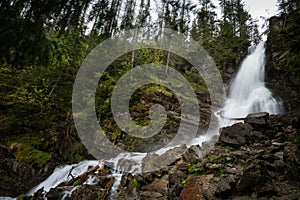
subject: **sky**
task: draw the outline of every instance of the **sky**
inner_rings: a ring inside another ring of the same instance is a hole
[[[253,19],[258,19],[259,31],[262,32],[263,30],[261,27],[265,21],[260,18],[262,16],[268,18],[277,14],[278,13],[277,4],[277,0],[244,0],[245,4],[246,4],[246,8],[251,15]],[[212,2],[216,5],[218,5],[219,0],[212,0]]]
[[[275,15],[278,13],[277,8],[277,0],[245,0],[245,4],[247,5],[247,8],[254,19],[260,16],[270,17]]]
[[[259,26],[259,31],[261,34],[264,30],[262,27],[263,23],[264,25],[264,20],[261,18],[260,17],[270,18],[270,17],[275,15],[278,14],[277,5],[277,0],[244,0],[246,6],[246,10],[250,13],[253,19],[257,19],[258,20],[257,23]],[[219,0],[212,0],[213,4],[218,7],[219,3]],[[217,12],[219,19],[221,16],[221,10],[219,9],[214,10]],[[155,10],[156,10],[155,6],[157,5],[152,4],[152,9]],[[192,0],[195,4],[199,1],[197,0]],[[88,26],[90,31],[92,22],[90,22],[91,23]],[[139,5],[139,0],[137,1],[137,5]],[[267,36],[263,36],[264,41],[266,37]],[[156,17],[152,18],[155,19],[155,18]]]

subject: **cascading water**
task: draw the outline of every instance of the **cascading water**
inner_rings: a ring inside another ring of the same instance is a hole
[[[256,48],[250,47],[250,53],[245,59],[242,63],[239,71],[234,79],[231,84],[228,98],[226,99],[224,108],[219,112],[220,118],[220,123],[221,127],[231,125],[237,121],[231,120],[230,119],[246,117],[249,113],[265,112],[272,114],[278,114],[283,111],[283,107],[281,101],[277,101],[272,95],[271,91],[265,87],[264,77],[265,75],[265,44],[263,41],[258,44]]]
[[[273,98],[272,93],[265,87],[264,78],[265,52],[264,42],[260,42],[256,48],[250,47],[250,53],[243,62],[238,73],[232,82],[229,95],[225,102],[225,106],[216,115],[219,120],[219,127],[231,125],[237,122],[235,119],[244,117],[251,113],[260,112],[267,112],[271,114],[277,114],[283,111],[282,103]],[[28,195],[31,195],[39,189],[43,187],[46,192],[63,182],[71,179],[70,173],[75,177],[87,171],[89,167],[105,164],[95,160],[90,161],[83,161],[77,164],[58,167],[48,179],[41,183],[30,191],[29,190]],[[143,158],[147,155],[144,153],[138,153],[136,154],[131,154],[130,157],[121,154],[115,158],[105,162],[110,162],[115,166],[111,176],[115,176],[115,180],[110,191],[112,200],[115,197],[124,171],[128,171],[133,174],[140,173],[142,172],[142,164]],[[208,133],[199,137],[194,139],[191,144],[187,144],[187,147],[198,144],[201,145],[203,141],[208,141],[213,136],[218,134],[217,129],[212,133]],[[128,166],[128,169],[120,168],[121,164],[119,163],[126,163],[126,160],[134,160],[134,166]],[[171,146],[162,149],[156,152],[158,156],[171,149],[177,147]],[[91,177],[90,177],[86,184],[94,184],[98,181]],[[76,187],[70,191],[66,191],[64,194],[63,199],[67,196],[71,196],[71,194],[76,188]]]
[[[61,183],[72,179],[72,176],[75,177],[85,172],[91,167],[98,165],[102,165],[104,164],[96,160],[86,160],[77,164],[61,166],[62,167],[57,167],[51,175],[44,181],[35,187],[30,190],[27,194],[32,196],[35,192],[41,188],[44,188],[44,191],[48,192],[51,188],[53,188],[57,186]]]

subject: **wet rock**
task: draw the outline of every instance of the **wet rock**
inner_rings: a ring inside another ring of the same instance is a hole
[[[271,183],[268,183],[258,188],[258,196],[263,196],[274,195],[274,196],[278,194],[277,188]]]
[[[171,149],[160,155],[156,154],[148,154],[144,157],[143,162],[143,171],[147,172],[150,171],[158,171],[163,167],[174,164],[180,159],[181,159],[181,156],[185,153],[187,149],[186,145],[181,145],[181,146]]]
[[[277,153],[273,154],[281,160],[283,160],[283,157],[284,153],[282,152],[275,152]]]
[[[219,138],[219,141],[216,143],[219,145],[229,146],[236,147],[241,146],[247,144],[253,143],[257,140],[260,140],[264,138],[264,137],[260,132],[256,131],[251,131],[254,129],[248,124],[239,123],[232,125],[233,126],[223,128]]]
[[[182,172],[184,171],[179,170],[177,166],[176,167],[170,170],[169,177],[169,185],[168,183],[169,191],[169,198],[173,199],[179,196],[182,189],[183,188],[182,181],[186,179],[187,177],[186,173]]]
[[[222,164],[214,164],[216,163],[209,165],[207,166],[212,169],[217,169],[222,168],[225,166]]]
[[[258,188],[262,185],[268,180],[267,173],[267,171],[262,161],[258,161],[253,163],[243,171],[242,177],[239,180],[236,187],[238,191],[243,191],[247,193],[248,191],[249,193],[251,192]]]
[[[96,188],[96,187],[88,185],[83,185],[81,186],[80,186],[73,191],[66,195],[65,199],[68,200],[80,200],[84,199],[89,200],[96,199],[100,198],[103,193]]]
[[[200,147],[194,145],[190,147],[183,155],[183,156],[187,162],[193,163],[200,160],[202,157],[203,159],[203,153]]]
[[[113,196],[110,193],[110,198],[121,199],[137,199],[138,197],[138,192],[140,188],[140,181],[139,181],[141,177],[134,177],[133,175],[129,174],[127,175],[129,176],[123,176],[122,181],[123,182],[118,189],[118,193]]]
[[[65,190],[61,189],[49,189],[51,190],[47,193],[46,198],[47,196],[47,200],[54,200],[62,198],[62,192]],[[38,196],[38,193],[36,193],[35,196]]]
[[[267,124],[267,120],[269,116],[269,113],[265,112],[261,112],[259,113],[250,114],[245,118],[244,122],[250,124],[251,126],[257,130],[264,130],[262,129],[266,128]]]
[[[223,175],[219,177],[214,177],[216,176],[210,174],[208,175],[204,175],[200,176],[201,183],[200,187],[201,189],[201,193],[204,199],[223,199],[228,197],[228,194],[227,194],[232,188],[232,186],[235,182],[235,180],[233,176],[231,175]]]
[[[163,179],[158,179],[154,181],[148,185],[145,186],[144,185],[142,189],[146,191],[155,192],[159,193],[165,196],[168,194],[168,180],[165,178],[161,178]]]
[[[32,198],[27,198],[27,197],[23,200],[31,199],[29,200],[34,200],[32,199],[37,200],[44,200],[44,195],[43,194],[44,190],[43,189],[45,188],[42,188],[40,189],[36,192]]]
[[[226,197],[228,196],[227,192],[231,190],[233,185],[234,185],[235,181],[235,179],[233,175],[229,175],[225,174],[223,176],[222,174],[219,178],[215,178],[210,187],[210,191],[209,189],[208,192],[207,197],[210,199],[216,196]]]
[[[226,173],[231,174],[236,174],[237,173],[237,169],[235,168],[226,168]]]
[[[141,193],[141,198],[144,199],[156,199],[163,196],[161,193],[155,192],[145,191]]]
[[[299,145],[294,144],[290,144],[286,146],[285,145],[284,151],[283,158],[287,165],[287,170],[286,177],[297,182],[300,182],[300,152]]]
[[[290,125],[285,128],[284,129],[285,132],[290,133],[296,133],[297,130],[291,125]]]

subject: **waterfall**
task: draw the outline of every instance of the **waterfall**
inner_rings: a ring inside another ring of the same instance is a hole
[[[264,79],[265,75],[265,42],[261,41],[256,48],[251,47],[249,52],[251,53],[244,59],[236,76],[231,83],[230,87],[230,91],[223,108],[219,113],[220,117],[220,123],[222,127],[232,125],[235,121],[229,119],[237,118],[241,118],[246,117],[249,113],[263,112],[267,112],[271,114],[278,114],[283,112],[282,102],[277,100],[273,97],[271,92],[265,85]]]
[[[264,79],[265,63],[265,51],[264,42],[260,42],[255,49],[253,46],[249,48],[249,54],[242,63],[240,68],[236,76],[233,80],[230,86],[230,91],[223,108],[219,112],[215,113],[219,120],[219,127],[231,125],[237,122],[237,121],[233,119],[246,117],[248,114],[258,112],[267,112],[271,114],[277,114],[283,112],[283,107],[281,101],[276,100],[272,95],[271,91],[265,87]],[[115,181],[110,191],[112,200],[117,194],[117,190],[120,184],[122,177],[124,171],[128,171],[133,174],[137,174],[142,172],[142,161],[146,154],[144,153],[134,153],[130,154],[121,154],[115,158],[107,161],[103,163],[96,160],[84,161],[77,164],[63,166],[56,169],[50,177],[28,192],[28,195],[32,195],[39,189],[43,187],[46,192],[63,182],[71,179],[70,173],[75,177],[87,171],[89,167],[110,163],[114,166],[111,175],[115,177]],[[218,130],[214,130],[213,133],[208,133],[199,137],[194,139],[191,144],[187,144],[188,147],[199,144],[201,145],[203,141],[209,141],[213,136],[218,134]],[[173,146],[169,146],[156,151],[157,155],[160,155],[175,147]],[[133,165],[124,165],[128,160],[135,161]],[[70,196],[73,190],[69,192],[65,192],[64,197]],[[88,184],[95,184],[92,176]],[[124,166],[128,167],[125,170]]]

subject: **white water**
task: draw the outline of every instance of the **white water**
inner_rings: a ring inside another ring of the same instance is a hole
[[[114,176],[115,180],[112,186],[110,193],[110,198],[111,200],[116,199],[119,186],[120,186],[122,178],[125,173],[123,172],[128,172],[132,174],[137,174],[142,173],[142,161],[143,159],[146,155],[146,153],[139,153],[125,154],[121,153],[115,158],[107,162],[112,162],[114,166],[113,167],[112,176]],[[131,161],[128,166],[127,164],[126,166],[126,161],[127,163],[129,159]]]
[[[219,124],[220,127],[235,124],[236,120],[229,120],[226,118],[239,118],[244,117],[251,113],[260,112],[267,112],[271,114],[277,114],[283,111],[282,104],[272,97],[272,93],[265,87],[264,78],[265,52],[264,43],[263,41],[255,48],[251,47],[251,52],[243,62],[238,73],[232,82],[229,95],[221,112],[222,118],[218,114]],[[62,183],[71,179],[70,172],[75,177],[87,171],[89,167],[104,164],[94,160],[84,161],[77,164],[63,166],[61,167],[57,167],[51,176],[28,192],[27,194],[31,195],[38,190],[43,187],[46,192]],[[111,189],[111,193],[110,198],[113,199],[116,194],[124,172],[129,172],[133,174],[142,173],[142,161],[146,154],[147,153],[134,153],[125,155],[121,154],[115,158],[106,162],[113,164],[112,176],[116,177],[114,183]],[[214,135],[218,134],[218,131],[212,133],[208,133],[197,138],[192,141],[187,146],[198,144],[201,146],[202,142],[210,140]],[[95,177],[89,177],[85,184],[93,185],[100,180],[95,180]],[[167,147],[157,151],[156,154],[161,155],[170,149],[175,148],[176,147]],[[65,192],[63,197],[70,196],[76,187],[69,192]],[[128,160],[131,161],[129,165],[125,165]]]
[[[44,191],[48,192],[50,189],[55,187],[59,185],[60,183],[68,181],[72,179],[72,176],[75,177],[85,172],[91,167],[93,167],[97,165],[101,166],[103,164],[96,160],[89,160],[91,161],[86,160],[81,162],[77,164],[61,166],[56,168],[52,174],[44,181],[35,187],[30,190],[27,194],[28,195],[32,195],[38,190],[43,187],[44,187]]]
[[[240,68],[236,76],[232,82],[230,86],[230,90],[229,95],[225,102],[225,105],[221,112],[220,122],[222,127],[226,126],[231,125],[237,121],[226,119],[233,118],[241,118],[246,117],[249,113],[266,112],[270,114],[278,114],[283,112],[283,107],[281,101],[277,101],[272,95],[271,91],[265,87],[264,76],[265,78],[265,49],[264,42],[260,42],[256,48],[250,47],[250,53],[242,63]]]

